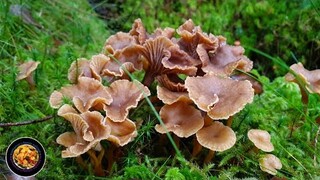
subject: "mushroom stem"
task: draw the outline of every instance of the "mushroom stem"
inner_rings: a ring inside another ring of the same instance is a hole
[[[212,161],[213,158],[215,154],[215,151],[209,150],[208,154],[207,155],[204,160],[204,164],[207,164]]]
[[[96,154],[94,150],[90,149],[91,150],[87,151],[89,156],[90,156],[90,159],[93,164],[94,170],[94,174],[98,176],[105,176],[105,174],[103,170],[101,162],[102,158],[100,156],[102,155],[100,155],[101,153],[104,154],[104,150],[103,152],[102,150],[98,156],[99,157],[101,158],[97,158]]]
[[[194,157],[199,154],[202,149],[202,145],[200,144],[196,138],[197,137],[194,137],[193,142],[193,146],[192,157]]]
[[[230,116],[227,121],[226,125],[229,127],[231,127],[233,120],[233,116]]]
[[[154,80],[155,79],[155,75],[151,72],[147,71],[145,74],[143,81],[143,84],[148,87],[150,87],[150,86]]]
[[[108,149],[106,154],[104,155],[106,155],[108,164],[107,169],[108,174],[110,174],[110,173],[112,169],[113,164],[115,161],[114,154],[114,150],[115,152],[116,146],[112,143],[110,143],[110,147]]]
[[[76,161],[83,169],[87,170],[88,169],[87,165],[84,161],[81,155],[76,157]]]
[[[177,135],[173,134],[173,139],[175,144],[177,148],[178,150],[180,146],[180,139]],[[172,150],[172,154],[173,156],[176,152],[174,148]]]
[[[30,75],[26,77],[26,81],[28,82],[30,89],[30,90],[34,90],[35,88],[35,82],[31,73]]]

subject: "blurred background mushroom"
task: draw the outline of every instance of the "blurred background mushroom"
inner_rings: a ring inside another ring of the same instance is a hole
[[[290,66],[290,72],[285,75],[285,79],[290,82],[294,82],[298,84],[301,92],[303,105],[307,105],[308,103],[308,93],[315,93],[319,95],[320,95],[320,71],[319,69],[310,71],[304,68],[301,62],[297,64],[294,64]]]
[[[282,168],[282,164],[280,160],[280,159],[275,156],[271,154],[267,154],[260,158],[259,161],[259,165],[261,170],[268,173],[272,175],[276,175],[278,170]]]
[[[33,73],[37,68],[40,63],[41,62],[33,61],[29,61],[22,64],[18,67],[19,71],[19,73],[16,78],[17,81],[25,79],[28,83],[31,90],[34,90],[36,85],[33,77]]]

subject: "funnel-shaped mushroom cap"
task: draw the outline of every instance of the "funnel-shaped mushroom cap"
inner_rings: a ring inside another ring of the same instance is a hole
[[[35,69],[36,71],[37,66],[41,63],[39,62],[33,61],[29,61],[27,62],[26,62],[22,64],[18,67],[19,71],[19,73],[16,78],[16,80],[21,80],[26,78],[30,76]]]
[[[108,118],[115,122],[121,122],[126,120],[124,119],[126,119],[130,109],[135,107],[137,106],[139,101],[144,98],[144,94],[149,97],[150,93],[150,92],[148,88],[137,81],[131,82],[127,80],[117,80],[112,83],[107,89],[107,90],[113,99],[113,102],[109,105],[107,105],[103,108],[106,112]]]
[[[202,70],[207,73],[211,72],[218,75],[223,75],[228,76],[232,74],[235,69],[239,69],[245,72],[247,72],[251,70],[253,66],[253,62],[249,60],[246,56],[242,55],[244,54],[244,48],[240,46],[221,45],[216,51],[213,55],[208,56],[210,55],[203,53],[205,52],[199,52],[197,53],[201,54],[200,58],[202,62]]]
[[[105,124],[106,124],[111,127],[111,133],[109,137],[108,136],[108,140],[118,145],[123,146],[127,144],[133,140],[137,135],[137,132],[135,123],[128,119],[123,120],[125,121],[119,122],[115,122],[108,118],[105,118]]]
[[[182,102],[191,103],[192,103],[192,100],[188,97],[188,93],[186,92],[173,92],[164,87],[158,86],[157,87],[157,96],[164,104],[168,104],[169,105],[174,103],[178,101]]]
[[[90,63],[91,61],[84,59],[80,59],[78,60],[73,62],[70,67],[68,71],[68,78],[71,83],[77,83],[78,78],[83,76],[85,77],[94,78],[100,81],[102,81],[101,80],[100,76],[96,76],[98,75],[92,73],[92,71],[90,67]]]
[[[167,37],[167,38],[171,39],[173,36],[175,32],[175,29],[167,27],[164,29],[158,28],[147,38],[155,38],[161,36]]]
[[[213,119],[226,119],[231,116],[235,114],[244,108],[247,103],[252,103],[254,95],[254,91],[250,82],[246,80],[244,81],[238,81],[227,78],[215,76],[214,74],[208,74],[202,77],[187,77],[185,81],[185,86],[189,92],[189,96],[201,110],[208,112],[208,115]]]
[[[92,76],[96,79],[100,81],[101,81],[101,77],[105,74],[104,71],[106,68],[106,67],[110,62],[111,61],[109,57],[103,54],[99,54],[91,57],[91,60],[89,65],[92,72]],[[112,77],[108,77],[110,80],[113,76]]]
[[[147,33],[140,18],[139,18],[135,20],[132,26],[132,28],[129,32],[129,34],[133,36],[139,44],[143,44],[146,41],[147,37]]]
[[[252,129],[250,130],[249,130],[247,135],[248,135],[249,140],[252,141],[257,148],[263,150],[261,151],[270,152],[274,150],[274,147],[272,143],[271,142],[271,138],[270,134],[266,131],[258,129]]]
[[[62,157],[66,158],[67,157],[75,157],[80,155],[86,152],[90,149],[95,147],[100,141],[109,137],[111,132],[111,128],[103,123],[103,116],[98,112],[87,112],[80,114],[77,113],[75,109],[74,109],[69,105],[64,105],[58,110],[58,115],[63,117],[71,123],[74,130],[74,132],[67,132],[60,135],[57,139],[57,143],[68,148],[62,152]]]
[[[235,143],[236,141],[236,136],[234,132],[230,127],[223,125],[223,123],[215,121],[210,125],[205,127],[204,127],[197,132],[196,135],[198,141],[202,146],[207,148],[213,151],[224,151],[231,148]]]
[[[194,134],[200,129],[203,127],[204,123],[203,117],[201,116],[201,112],[195,108],[193,106],[183,102],[176,102],[170,105],[165,105],[161,108],[160,113],[161,118],[163,121],[165,127],[159,124],[158,123],[155,127],[156,131],[163,134],[166,133],[166,129],[168,132],[172,132],[175,134],[179,137],[188,137]]]
[[[290,68],[296,75],[300,77],[300,78],[303,82],[301,83],[305,83],[305,86],[307,90],[311,93],[316,93],[320,95],[320,71],[319,69],[310,71],[304,68],[302,64],[300,63],[296,64],[293,64]],[[295,76],[290,73],[289,73],[287,74],[286,74],[285,78],[287,81],[294,82],[298,83],[298,82]]]
[[[98,110],[102,110],[104,104],[109,104],[112,102],[112,98],[103,85],[97,80],[90,78],[85,77],[81,77],[78,79],[78,83],[79,84],[62,87],[60,91],[55,91],[51,94],[49,102],[51,107],[55,108],[59,108],[62,105],[63,101],[63,97],[66,97],[72,99],[75,106],[80,112],[85,112],[89,110],[91,108]]]
[[[105,52],[113,56],[107,63],[104,70],[103,75],[112,76],[118,76],[120,77],[124,75],[124,71],[123,68],[127,69],[130,73],[136,70],[141,70],[142,68],[142,61],[140,57],[140,53],[142,49],[142,46],[138,45],[135,38],[129,34],[120,32],[108,38],[105,44]]]
[[[263,158],[259,159],[259,163],[260,167],[261,170],[268,173],[272,175],[276,175],[277,171],[278,170],[282,168],[282,164],[280,160],[280,159],[275,156],[271,154],[266,154]]]
[[[196,59],[200,59],[198,58],[202,56],[202,53],[214,53],[218,47],[219,40],[214,35],[210,34],[203,33],[200,27],[199,26],[195,26],[192,20],[190,19],[189,19],[182,25],[177,29],[177,32],[181,37],[178,41],[179,46],[185,51],[192,57]]]

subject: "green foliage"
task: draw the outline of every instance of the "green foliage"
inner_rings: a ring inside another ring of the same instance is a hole
[[[156,175],[151,171],[144,165],[133,165],[135,166],[127,167],[125,168],[124,177],[126,179],[151,179]]]
[[[175,167],[176,168],[170,168],[167,172],[165,176],[165,179],[168,180],[184,180],[186,179],[184,175],[181,173],[179,169]]]

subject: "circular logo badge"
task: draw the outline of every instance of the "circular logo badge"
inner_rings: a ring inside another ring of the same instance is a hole
[[[39,172],[40,172],[43,167],[45,163],[45,151],[42,145],[36,140],[32,138],[27,137],[23,137],[23,138],[16,139],[15,141],[11,143],[7,149],[6,154],[6,162],[9,169],[14,173],[20,176],[26,177],[35,175]]]

